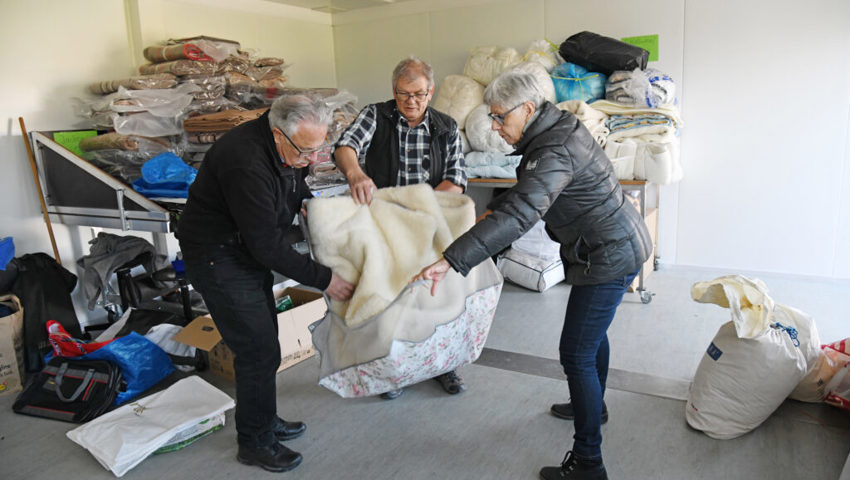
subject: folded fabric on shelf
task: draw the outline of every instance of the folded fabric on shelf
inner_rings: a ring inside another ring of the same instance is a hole
[[[128,89],[158,89],[171,88],[177,85],[177,81],[176,76],[170,73],[159,73],[150,75],[143,75],[114,80],[95,82],[89,85],[89,90],[95,94],[107,94],[115,92],[122,86]]]
[[[139,72],[144,75],[150,74],[169,73],[179,76],[194,74],[206,74],[210,75],[216,72],[216,64],[212,62],[183,59],[159,63],[144,64],[139,67]]]

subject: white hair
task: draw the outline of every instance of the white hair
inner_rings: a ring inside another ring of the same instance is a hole
[[[545,100],[545,97],[537,81],[533,75],[521,71],[511,70],[501,74],[490,83],[486,88],[484,92],[484,103],[490,106],[495,106],[503,108],[511,108],[516,105],[530,101],[534,103],[535,107],[539,109]]]
[[[311,124],[328,126],[331,122],[333,112],[322,98],[308,94],[299,94],[295,95],[287,95],[280,97],[274,101],[270,109],[269,116],[270,128],[277,127],[290,137],[296,134],[300,125],[305,122]]]

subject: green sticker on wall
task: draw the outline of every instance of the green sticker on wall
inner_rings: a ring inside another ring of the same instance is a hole
[[[93,137],[97,135],[96,130],[83,130],[79,131],[54,132],[53,136],[55,141],[70,151],[79,156],[83,155],[83,151],[79,148],[79,144],[82,139]]]
[[[621,38],[621,41],[644,49],[649,52],[649,61],[658,61],[658,55],[659,43],[658,34],[648,35],[629,37]]]

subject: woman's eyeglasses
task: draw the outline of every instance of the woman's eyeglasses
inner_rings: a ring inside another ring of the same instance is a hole
[[[506,116],[524,104],[525,103],[521,103],[501,114],[487,113],[488,117],[492,120],[496,121],[500,125],[504,125],[505,120]]]

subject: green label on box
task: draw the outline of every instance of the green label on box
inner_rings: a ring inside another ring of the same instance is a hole
[[[78,145],[82,139],[93,137],[98,133],[94,130],[82,130],[80,131],[54,132],[53,136],[55,141],[70,151],[79,156],[82,156],[82,152]]]
[[[644,49],[649,52],[649,61],[658,61],[659,39],[657,34],[649,35],[629,37],[621,38],[621,41]]]

